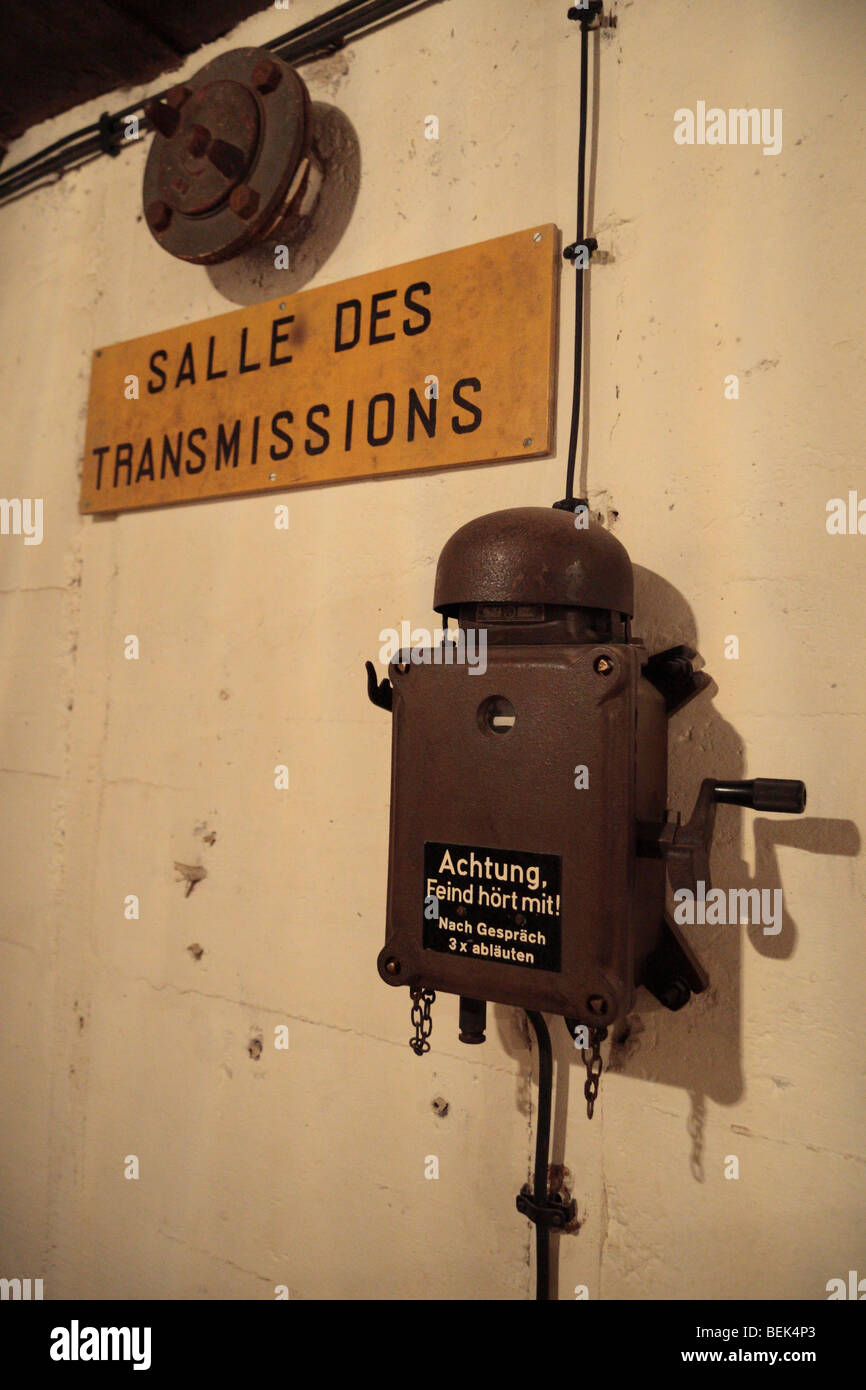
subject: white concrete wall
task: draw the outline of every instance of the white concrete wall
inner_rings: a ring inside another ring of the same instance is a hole
[[[561,497],[568,427],[573,282],[563,274],[558,452],[553,459],[289,493],[291,531],[274,531],[272,496],[84,520],[76,508],[93,348],[220,312],[244,297],[243,286],[166,257],[138,221],[146,143],[0,209],[2,495],[45,498],[43,545],[0,536],[3,1055],[0,1070],[1,1275],[45,1277],[47,1297],[271,1298],[280,1283],[296,1298],[527,1298],[532,1288],[530,1228],[513,1209],[531,1162],[536,1088],[520,1012],[497,1007],[484,1049],[457,1043],[455,998],[437,1000],[431,1055],[419,1062],[408,1049],[408,999],[377,979],[386,887],[390,725],[366,700],[362,671],[383,626],[429,622],[435,557],[450,532],[479,513]],[[592,1298],[824,1298],[827,1280],[862,1266],[864,1223],[862,936],[864,884],[855,819],[862,810],[864,537],[827,535],[825,502],[866,485],[863,463],[863,68],[866,9],[854,0],[617,2],[618,28],[599,39],[598,168],[591,225],[604,253],[591,272],[589,490],[638,565],[639,627],[654,647],[692,637],[720,689],[674,719],[671,804],[687,810],[703,775],[803,777],[809,810],[798,822],[721,809],[713,867],[719,884],[783,886],[787,919],[779,937],[744,928],[694,928],[713,989],[678,1016],[644,1011],[615,1055],[592,1124],[583,1113],[582,1074],[559,1021],[556,1156],[572,1173],[583,1229],[560,1242],[560,1297],[585,1283]],[[363,175],[350,228],[310,284],[325,283],[550,220],[573,236],[579,39],[559,0],[447,0],[302,71],[314,97],[344,110],[359,136]],[[783,150],[675,145],[673,112],[697,104],[783,108]],[[11,163],[137,93],[81,108],[28,134],[10,154]],[[288,27],[283,11],[247,22],[229,42],[257,43]],[[173,861],[202,862],[209,876],[186,898]],[[323,11],[323,0],[295,0],[289,24]],[[274,763],[291,766],[291,791],[273,790]],[[123,660],[127,633],[140,636],[141,660]],[[140,895],[140,921],[124,920],[123,899]],[[273,1027],[286,1022],[291,1048],[274,1051]],[[126,1154],[139,1156],[140,1180],[124,1180]],[[440,116],[439,142],[423,136],[427,114]],[[439,1155],[439,1181],[424,1180],[427,1154]],[[740,376],[740,400],[723,397],[729,373]],[[740,660],[724,659],[727,635],[739,635]],[[726,1156],[739,1157],[740,1179],[724,1179]]]

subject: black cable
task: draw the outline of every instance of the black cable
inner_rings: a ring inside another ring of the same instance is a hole
[[[267,45],[285,61],[296,65],[322,53],[335,51],[343,46],[347,37],[359,37],[362,30],[388,19],[413,5],[424,7],[430,3],[438,3],[438,0],[362,0],[353,5],[347,17],[341,18],[339,12],[344,7],[338,6],[336,11],[330,11],[315,22],[315,28],[308,34],[288,35]]]
[[[572,410],[566,482],[566,499],[573,499],[573,492],[579,432],[582,379],[583,309],[583,286],[584,268],[578,264],[575,269],[575,285],[574,370]],[[583,243],[585,232],[585,179],[588,91],[588,24],[581,22],[580,36],[581,58],[579,125],[576,243],[578,247]]]
[[[115,154],[127,143],[118,127],[124,117],[142,111],[149,101],[161,99],[166,93],[162,92],[153,97],[147,97],[113,114],[105,112],[97,122],[64,136],[0,173],[0,201],[17,196],[54,174],[58,177],[78,162],[100,153]],[[361,31],[378,22],[386,21],[403,11],[427,6],[440,0],[347,0],[330,11],[261,46],[277,53],[286,61],[299,64],[343,46],[347,39],[359,36]]]
[[[596,0],[585,7],[572,7],[568,12],[568,18],[580,21],[580,45],[581,53],[577,207],[577,229],[575,242],[563,251],[564,258],[576,263],[574,268],[575,278],[574,365],[572,405],[565,497],[553,505],[560,509],[572,511],[587,505],[587,499],[574,497],[574,483],[579,436],[581,402],[584,322],[584,304],[583,285],[584,265],[597,247],[595,238],[585,238],[585,201],[588,83],[588,40],[590,27],[602,8],[601,0]]]
[[[538,1108],[533,1186],[533,1200],[539,1209],[547,1204],[552,1088],[552,1055],[549,1031],[541,1013],[527,1010],[526,1015],[534,1029],[538,1045],[539,1060]],[[536,1222],[536,1301],[550,1301],[549,1243],[550,1229],[540,1222]]]
[[[79,131],[70,133],[56,140],[41,151],[20,161],[14,166],[0,175],[0,182],[9,174],[21,171],[47,157],[61,148],[86,135],[98,131],[98,124],[94,124]]]
[[[61,177],[64,172],[74,167],[78,164],[104,152],[99,135],[87,137],[72,149],[66,150],[13,178],[0,182],[0,200],[4,200],[27,191],[52,174]],[[10,177],[15,171],[9,170]]]
[[[283,45],[306,34],[313,32],[323,24],[331,20],[335,20],[358,10],[368,0],[346,0],[323,15],[312,18],[288,33],[267,42],[262,47],[275,52]]]

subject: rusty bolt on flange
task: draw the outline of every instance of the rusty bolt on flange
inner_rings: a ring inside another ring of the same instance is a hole
[[[253,69],[252,82],[255,88],[262,94],[268,94],[275,90],[281,80],[282,74],[279,67],[272,59],[267,58],[259,61]]]
[[[148,223],[155,233],[166,231],[171,221],[172,209],[162,200],[156,200],[148,205],[146,213]]]
[[[253,217],[259,206],[260,199],[258,192],[246,184],[241,184],[232,190],[229,201],[231,208],[241,219],[248,220]]]
[[[164,95],[165,102],[171,107],[177,110],[180,110],[192,94],[190,87],[183,84],[177,84],[167,91]]]
[[[178,110],[164,101],[156,100],[148,103],[145,107],[145,114],[151,126],[163,136],[168,139],[172,138],[177,131],[181,118]]]
[[[190,130],[187,145],[188,153],[193,157],[200,157],[206,153],[212,142],[211,132],[204,126],[200,124],[194,124]]]
[[[210,139],[207,151],[207,157],[218,171],[227,179],[236,179],[242,173],[245,162],[243,152],[236,146],[220,138]]]

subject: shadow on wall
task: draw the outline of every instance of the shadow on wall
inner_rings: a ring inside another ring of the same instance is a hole
[[[360,145],[352,123],[337,107],[315,101],[312,105],[313,146],[323,170],[323,183],[315,206],[291,241],[282,240],[281,229],[232,260],[207,267],[209,277],[215,289],[233,303],[242,305],[254,304],[298,292],[316,275],[338,246],[351,220],[359,188],[361,164]]]
[[[709,975],[709,988],[676,1013],[664,1009],[644,988],[638,991],[633,1013],[613,1026],[601,1054],[606,1058],[599,1097],[603,1098],[606,1071],[684,1089],[692,1099],[682,1155],[696,1181],[703,1182],[702,1135],[706,1096],[721,1105],[733,1105],[744,1092],[741,1056],[741,975],[744,950],[752,949],[781,963],[794,955],[798,929],[784,904],[779,934],[765,935],[762,924],[680,927]],[[782,845],[821,855],[857,856],[861,844],[858,830],[851,821],[800,817],[765,820],[746,810],[721,804],[717,812],[711,862],[713,887],[782,889],[776,849]],[[669,719],[669,805],[689,818],[703,778],[741,780],[744,776],[744,745],[736,730],[716,711],[708,689]],[[697,650],[695,617],[680,593],[659,575],[635,565],[635,632],[642,638],[650,655],[681,643]],[[577,1068],[579,1104],[583,1104],[584,1065],[563,1022],[550,1019],[556,1085],[552,1135],[551,1164],[563,1165],[572,1068]],[[504,1049],[518,1059],[521,1055],[521,1034],[515,1029],[513,1011],[497,1004],[493,1012]],[[750,762],[759,776],[798,778],[797,766],[763,767],[760,748],[750,749]],[[518,1084],[517,1107],[526,1114],[530,1098],[522,1077]],[[750,874],[742,849],[753,834],[755,873]]]

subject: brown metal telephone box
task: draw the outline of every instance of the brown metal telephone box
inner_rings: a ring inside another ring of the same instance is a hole
[[[665,698],[641,673],[647,652],[630,634],[633,600],[632,570],[625,547],[589,516],[544,508],[520,508],[488,515],[461,527],[441,552],[433,604],[442,617],[455,619],[468,645],[400,652],[389,667],[393,718],[391,822],[386,941],[377,965],[384,981],[557,1013],[596,1027],[629,1010],[646,961],[658,944],[664,906],[664,863],[636,856],[636,824],[665,821],[667,749]]]

